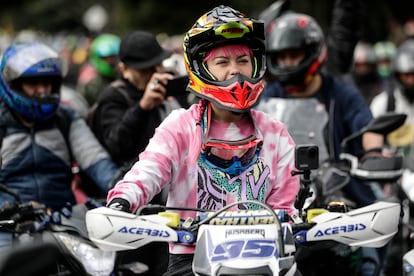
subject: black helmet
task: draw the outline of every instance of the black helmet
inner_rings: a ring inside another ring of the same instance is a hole
[[[311,17],[305,14],[295,13],[286,13],[275,19],[269,26],[267,34],[267,65],[269,72],[277,78],[287,92],[294,92],[302,90],[313,78],[316,72],[318,72],[326,57],[326,49],[323,32],[315,20]],[[305,58],[296,66],[279,66],[277,59],[277,54],[281,51],[290,49],[300,49],[305,51]]]
[[[186,69],[190,79],[188,89],[193,93],[201,97],[214,102],[223,108],[234,111],[239,111],[248,110],[257,103],[264,86],[263,77],[266,69],[265,54],[265,42],[264,26],[263,22],[255,20],[245,16],[244,14],[229,7],[221,5],[202,15],[186,34],[184,40],[184,56],[186,65]],[[254,71],[252,76],[248,77],[239,75],[226,81],[218,81],[213,78],[203,62],[203,58],[209,50],[227,44],[243,44],[248,46],[253,52],[253,65]]]
[[[409,85],[402,82],[399,76],[402,73],[414,73],[414,39],[409,39],[400,45],[397,51],[397,53],[393,61],[392,69],[398,86],[404,95],[408,98],[410,102],[414,102],[414,85]]]

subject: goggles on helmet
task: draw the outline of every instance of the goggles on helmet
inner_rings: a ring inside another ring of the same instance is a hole
[[[262,140],[253,135],[240,140],[234,141],[211,139],[202,145],[202,157],[205,162],[212,167],[226,173],[233,175],[239,174],[248,168],[257,161],[262,145]]]

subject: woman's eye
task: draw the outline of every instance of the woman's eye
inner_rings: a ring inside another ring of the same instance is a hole
[[[216,63],[216,64],[221,65],[225,64],[228,62],[225,60],[218,60]]]

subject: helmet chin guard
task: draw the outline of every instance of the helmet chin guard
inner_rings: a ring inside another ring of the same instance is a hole
[[[264,83],[261,79],[255,83],[253,79],[244,76],[244,75],[239,74],[230,79],[222,82],[215,82],[215,85],[204,83],[200,81],[189,84],[188,89],[192,92],[212,102],[221,108],[232,111],[239,112],[248,110],[257,104],[260,95],[264,87]]]

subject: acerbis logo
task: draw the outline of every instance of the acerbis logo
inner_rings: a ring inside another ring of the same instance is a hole
[[[170,237],[170,234],[168,232],[160,230],[147,228],[132,227],[128,228],[125,226],[118,230],[119,233],[131,234],[142,235],[157,237],[161,237],[166,238]]]
[[[362,231],[366,229],[367,228],[365,224],[360,223],[358,224],[354,224],[346,225],[335,227],[331,227],[327,228],[324,230],[319,230],[315,233],[314,237],[320,237],[330,235],[337,235],[341,233],[346,233],[358,231]]]

